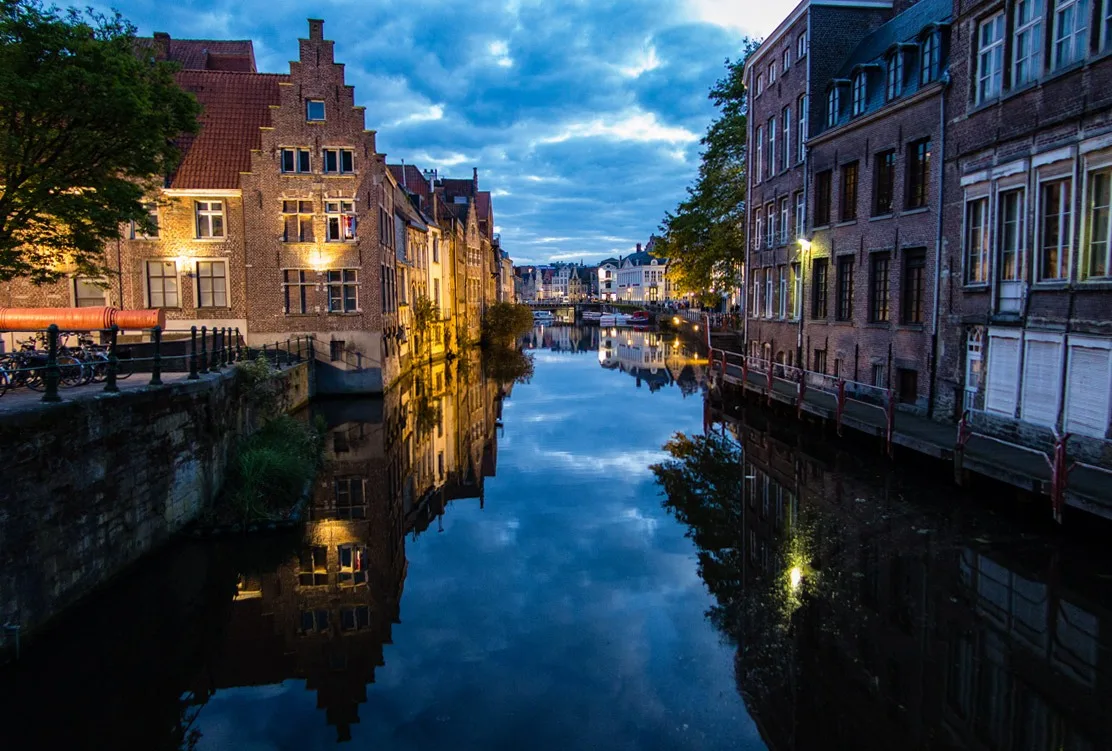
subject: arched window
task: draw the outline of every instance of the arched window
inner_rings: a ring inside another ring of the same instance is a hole
[[[852,115],[856,116],[861,114],[865,111],[866,99],[866,73],[860,70],[854,77],[853,81],[852,98]]]
[[[898,97],[902,93],[903,85],[903,52],[899,49],[895,49],[888,57],[886,63],[886,101],[890,101]]]
[[[840,103],[840,96],[838,87],[835,85],[829,90],[828,97],[827,126],[832,127],[837,123],[839,115]]]

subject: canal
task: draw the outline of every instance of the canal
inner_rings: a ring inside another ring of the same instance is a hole
[[[326,430],[326,458],[302,529],[251,539],[186,539],[145,560],[33,642],[16,663],[0,669],[0,748],[313,749],[335,746],[384,749],[837,749],[955,748],[1093,751],[1112,747],[1112,556],[937,481],[935,466],[890,468],[870,444],[837,446],[751,404],[724,404],[707,390],[705,361],[678,341],[654,333],[553,326],[526,339],[535,363],[523,383],[502,383],[499,369],[472,358],[434,368],[380,400],[318,403],[312,410]]]

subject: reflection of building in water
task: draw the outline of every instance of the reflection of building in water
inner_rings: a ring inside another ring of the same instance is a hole
[[[654,392],[665,386],[675,384],[679,386],[685,395],[699,390],[706,377],[706,361],[675,337],[668,337],[659,332],[624,328],[601,328],[598,346],[598,354],[601,367],[609,369],[616,369],[635,377],[638,388],[644,383]]]
[[[350,738],[350,725],[358,721],[359,705],[367,700],[366,685],[375,681],[375,668],[384,664],[383,644],[390,643],[392,625],[397,622],[406,571],[405,534],[421,532],[456,498],[482,497],[484,476],[493,476],[496,453],[495,425],[504,390],[484,377],[477,356],[452,363],[440,363],[405,379],[381,399],[315,404],[313,412],[327,423],[324,466],[316,479],[301,548],[275,571],[243,575],[233,607],[224,653],[199,676],[197,696],[206,697],[220,688],[277,683],[290,678],[304,679],[342,741]]]
[[[727,434],[737,440],[735,492],[699,512],[686,510],[700,551],[700,571],[719,603],[712,616],[739,644],[736,662],[738,686],[771,749],[874,749],[954,747],[986,749],[1102,749],[1112,747],[1112,616],[1105,586],[1090,577],[1091,560],[1069,563],[1072,550],[1052,541],[993,544],[985,537],[1020,537],[1011,527],[995,534],[985,521],[956,520],[927,506],[911,507],[903,495],[926,494],[891,477],[880,480],[845,467],[847,457],[819,458],[800,449],[799,437],[778,440],[754,415],[750,424],[729,421]]]
[[[523,338],[525,349],[547,349],[559,352],[586,353],[595,350],[598,345],[599,337],[598,327],[590,326],[538,326]]]

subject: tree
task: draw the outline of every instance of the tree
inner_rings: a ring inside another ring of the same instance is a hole
[[[531,309],[525,305],[502,301],[490,305],[484,314],[482,322],[482,339],[485,346],[500,344],[507,346],[515,339],[533,330],[534,322]]]
[[[26,276],[39,285],[62,277],[61,264],[72,265],[80,274],[97,277],[106,273],[104,243],[119,237],[122,224],[132,220],[146,230],[154,229],[142,199],[175,167],[180,153],[175,141],[183,134],[196,133],[200,108],[193,96],[181,90],[173,80],[175,65],[154,59],[153,52],[137,44],[134,27],[118,14],[46,8],[37,0],[0,0],[0,282]]]
[[[675,211],[667,213],[660,228],[663,235],[654,246],[654,254],[669,258],[669,275],[673,285],[680,292],[724,292],[738,285],[746,247],[746,224],[745,220],[747,171],[746,146],[747,105],[744,78],[744,60],[757,46],[749,41],[740,60],[726,61],[727,74],[710,89],[709,96],[720,112],[700,141],[704,148],[697,179]]]

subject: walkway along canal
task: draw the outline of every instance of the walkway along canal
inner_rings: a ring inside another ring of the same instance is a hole
[[[532,380],[509,387],[490,379],[478,360],[440,367],[380,400],[321,401],[313,408],[327,423],[326,461],[304,530],[268,538],[184,541],[145,561],[98,598],[57,623],[19,662],[0,671],[0,746],[7,748],[322,748],[341,742],[381,749],[679,749],[1106,748],[1112,743],[1109,585],[1112,557],[1056,535],[1053,523],[1031,524],[1000,513],[912,466],[895,470],[881,460],[846,454],[753,406],[741,409],[706,396],[708,362],[669,336],[621,329],[546,327],[526,338],[536,362]]]

